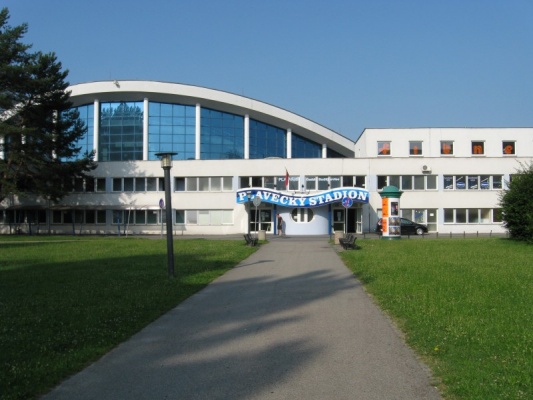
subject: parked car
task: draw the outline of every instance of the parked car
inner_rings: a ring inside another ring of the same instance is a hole
[[[401,235],[421,235],[428,232],[427,226],[422,224],[417,223],[405,218],[400,218],[401,222]],[[382,232],[382,220],[381,218],[377,221],[376,231],[380,233]]]

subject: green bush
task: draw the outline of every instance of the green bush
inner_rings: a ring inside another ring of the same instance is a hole
[[[533,163],[527,164],[520,164],[520,167],[508,183],[508,189],[503,192],[500,201],[502,208],[504,225],[509,231],[511,238],[524,241],[533,242]]]

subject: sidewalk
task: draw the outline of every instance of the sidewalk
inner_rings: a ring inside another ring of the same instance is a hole
[[[44,399],[193,399],[212,400],[260,399],[277,400],[286,399],[327,400],[441,399],[430,383],[429,374],[405,345],[389,321],[371,301],[360,284],[343,264],[326,237],[273,237],[255,253],[232,270],[81,372],[64,382]]]

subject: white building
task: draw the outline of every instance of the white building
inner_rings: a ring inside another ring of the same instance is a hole
[[[88,134],[80,145],[87,150],[96,150],[97,169],[92,173],[94,180],[79,182],[78,189],[59,204],[48,204],[41,199],[21,199],[13,196],[0,203],[0,233],[22,232],[109,234],[159,234],[163,229],[160,202],[164,198],[163,171],[156,153],[175,152],[171,183],[174,233],[178,235],[236,234],[259,230],[272,234],[278,231],[275,222],[277,215],[283,216],[285,233],[296,235],[330,234],[332,230],[358,233],[373,232],[381,212],[380,190],[389,184],[402,190],[400,212],[403,217],[428,225],[430,233],[503,233],[498,197],[521,162],[530,162],[533,157],[533,128],[451,128],[365,129],[356,143],[308,119],[266,103],[230,93],[188,85],[146,81],[107,81],[73,85],[71,99],[88,127]],[[256,207],[252,202],[255,195],[263,201]]]

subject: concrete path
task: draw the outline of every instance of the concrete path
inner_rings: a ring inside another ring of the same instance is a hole
[[[270,400],[287,399],[323,400],[330,399],[407,399],[440,399],[438,392],[431,386],[429,374],[403,342],[389,321],[371,301],[360,284],[343,264],[326,237],[315,238],[291,237],[282,238],[274,237],[254,254],[232,270],[124,343],[91,366],[64,382],[44,398],[50,399],[196,399],[211,400],[266,399]]]

